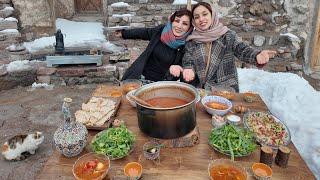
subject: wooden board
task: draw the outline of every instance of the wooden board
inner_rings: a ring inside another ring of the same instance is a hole
[[[85,125],[88,130],[102,130],[106,129],[110,127],[117,114],[118,111],[121,104],[121,97],[119,98],[114,98],[112,99],[116,102],[115,106],[115,110],[109,119],[101,126],[95,126]]]
[[[103,126],[94,126],[84,125],[86,126],[88,130],[103,130],[110,127],[117,114],[118,111],[121,104],[122,94],[122,88],[119,86],[101,85],[100,85],[93,91],[92,96],[93,97],[98,97],[110,99],[116,102],[115,106],[115,110],[113,114],[111,116],[109,120],[105,122]],[[87,103],[90,99],[91,97],[85,102]],[[116,94],[113,94],[114,93]],[[115,95],[117,96],[114,96]]]
[[[111,162],[111,169],[105,179],[115,179],[117,180],[126,179],[123,173],[123,168],[127,162],[138,161],[143,165],[143,172],[142,179],[149,180],[147,179],[157,180],[162,179],[189,180],[200,180],[209,179],[207,167],[210,161],[216,159],[229,157],[213,150],[208,143],[208,137],[212,128],[211,123],[211,117],[200,104],[197,104],[197,123],[200,133],[200,143],[192,147],[178,148],[162,148],[160,154],[160,162],[148,160],[144,158],[142,148],[143,144],[153,139],[146,136],[140,131],[138,125],[136,109],[132,107],[127,100],[123,97],[121,106],[118,112],[117,118],[125,121],[128,127],[136,136],[136,147],[130,155],[122,159]],[[273,163],[272,169],[273,173],[272,179],[280,180],[305,179],[311,180],[316,179],[299,154],[293,143],[290,143],[289,146],[291,153],[287,168],[281,168]],[[72,165],[79,156],[72,158],[66,158],[55,151],[46,163],[44,167],[36,179],[61,179],[68,180],[74,179],[72,172]],[[250,173],[250,167],[255,162],[259,162],[260,154],[260,147],[248,157],[235,158],[238,164],[245,168],[248,172],[248,179],[253,180],[254,178]],[[243,94],[237,94],[232,104],[237,105],[241,104],[255,110],[264,111],[269,111],[260,97],[257,102],[249,103],[243,102]],[[89,131],[92,137],[97,132]],[[84,151],[81,155],[86,154]]]

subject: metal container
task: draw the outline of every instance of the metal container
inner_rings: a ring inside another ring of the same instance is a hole
[[[178,98],[189,102],[183,105],[169,108],[151,107],[145,106],[137,102],[137,112],[139,128],[143,132],[147,135],[155,138],[166,139],[173,139],[181,137],[191,132],[195,128],[196,124],[196,103],[200,100],[200,96],[197,90],[192,86],[188,84],[174,81],[161,81],[145,85],[141,87],[135,91],[134,95],[144,100],[146,100],[158,97],[167,97]]]

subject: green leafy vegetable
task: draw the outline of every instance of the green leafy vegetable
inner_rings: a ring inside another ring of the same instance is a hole
[[[128,154],[130,150],[133,146],[135,138],[133,134],[123,125],[119,126],[121,127],[111,128],[101,132],[92,142],[92,148],[94,152],[101,154],[105,154],[111,158],[120,158],[125,156],[128,155]]]
[[[257,146],[254,140],[254,136],[253,136],[252,132],[246,130],[242,128],[239,128],[233,125],[226,125],[218,129],[213,129],[209,137],[209,144],[211,145],[220,151],[226,154],[231,155],[231,159],[234,160],[234,157],[238,157],[247,155],[251,153],[255,150]]]

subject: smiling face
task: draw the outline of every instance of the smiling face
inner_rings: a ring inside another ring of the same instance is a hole
[[[201,6],[196,7],[193,12],[194,22],[196,27],[203,31],[208,30],[210,27],[212,23],[212,15],[210,11],[204,6],[200,5]]]
[[[182,15],[184,16],[178,17],[176,16],[173,21],[172,24],[172,26],[173,34],[178,37],[183,35],[187,32],[188,32],[189,29],[191,25],[190,22],[190,17],[186,15]]]

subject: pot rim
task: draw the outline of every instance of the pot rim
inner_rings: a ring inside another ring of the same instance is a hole
[[[160,86],[158,87],[171,85],[174,86],[178,86],[186,88],[192,92],[194,93],[194,99],[191,101],[183,105],[168,108],[156,107],[151,107],[141,104],[138,102],[136,102],[136,104],[143,107],[148,109],[161,110],[172,110],[177,109],[188,106],[193,103],[195,103],[195,104],[200,101],[201,98],[199,93],[196,88],[189,84],[181,82],[175,81],[160,81],[152,83],[145,85],[144,85],[137,89],[133,94],[135,96],[139,94],[142,91],[146,89],[152,88],[154,86]]]

